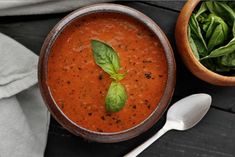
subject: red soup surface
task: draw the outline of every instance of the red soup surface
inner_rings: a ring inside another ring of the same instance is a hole
[[[54,43],[48,61],[48,74],[47,83],[50,89],[52,95],[57,104],[67,117],[80,126],[94,131],[103,132],[116,132],[128,129],[137,125],[147,118],[154,110],[157,106],[163,94],[165,88],[167,77],[167,66],[163,48],[161,44],[154,34],[141,23],[134,19],[125,15],[114,13],[95,13],[81,18],[73,22],[63,30]],[[128,98],[123,109],[119,112],[111,113],[106,112],[105,105],[105,99],[109,86],[112,81],[108,74],[103,71],[99,66],[95,64],[91,46],[91,39],[97,39],[111,45],[118,54],[120,59],[120,63],[122,67],[121,72],[127,72],[125,78],[120,82],[125,86],[128,96]]]

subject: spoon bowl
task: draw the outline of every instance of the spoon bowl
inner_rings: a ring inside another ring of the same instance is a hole
[[[195,94],[184,98],[178,101],[173,105],[170,108],[167,113],[167,122],[171,123],[168,125],[174,125],[174,129],[179,130],[184,130],[189,129],[196,125],[204,116],[207,112],[209,110],[212,99],[208,94]]]
[[[211,104],[212,100],[211,96],[207,94],[195,94],[184,98],[178,101],[171,106],[167,113],[167,117],[166,122],[162,129],[161,129],[152,137],[123,157],[134,157],[138,155],[159,138],[168,131],[171,130],[179,130],[181,131],[189,129],[196,125],[205,115],[209,109]]]

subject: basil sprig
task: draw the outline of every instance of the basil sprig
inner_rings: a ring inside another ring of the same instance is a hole
[[[113,81],[110,86],[105,100],[106,106],[106,110],[109,112],[117,112],[121,110],[124,106],[127,99],[127,96],[125,88],[120,82],[117,82]]]
[[[197,59],[208,68],[216,72],[221,73],[225,75],[235,75],[235,12],[234,8],[235,4],[234,2],[228,2],[222,1],[224,2],[212,1],[205,1],[207,2],[202,2],[198,10],[193,13],[190,18],[188,29],[188,37],[189,43],[194,54]]]
[[[106,110],[109,112],[117,112],[121,110],[124,106],[127,99],[127,94],[124,86],[119,82],[118,81],[122,80],[125,76],[125,74],[122,74],[118,72],[121,68],[120,64],[120,60],[118,55],[112,47],[105,43],[97,40],[91,40],[91,44],[95,61],[96,64],[100,67],[107,73],[108,73],[113,80],[108,90],[105,101],[106,106]]]

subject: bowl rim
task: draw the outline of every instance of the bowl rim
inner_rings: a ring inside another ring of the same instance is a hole
[[[235,84],[235,76],[227,76],[219,74],[205,67],[195,56],[192,51],[188,38],[188,24],[191,16],[193,12],[197,6],[201,1],[202,0],[188,0],[181,11],[179,16],[177,20],[176,29],[175,34],[177,47],[180,54],[183,59],[184,63],[186,64],[188,69],[195,75],[199,78],[211,84],[222,86],[234,86]],[[180,51],[182,51],[181,44],[184,43],[185,45],[184,49],[185,49],[184,53]],[[192,66],[188,65],[188,62],[192,63],[194,65]],[[201,72],[202,73],[195,72],[195,69]],[[188,53],[187,57],[185,57],[185,53]],[[182,23],[187,23],[187,25],[183,25]],[[187,62],[188,59],[189,61]]]
[[[38,66],[38,74],[39,86],[41,94],[43,98],[44,102],[52,115],[62,126],[71,132],[84,138],[89,140],[104,143],[109,143],[118,142],[126,140],[133,138],[146,131],[156,123],[160,119],[167,108],[173,95],[176,81],[176,66],[173,51],[169,42],[167,38],[163,32],[157,24],[151,19],[142,13],[132,8],[125,6],[117,4],[105,3],[100,3],[81,8],[72,12],[57,23],[47,36],[41,49]],[[160,101],[154,111],[143,121],[135,126],[125,130],[117,132],[107,133],[108,132],[103,133],[90,130],[82,127],[77,124],[68,118],[57,105],[55,100],[54,100],[49,88],[46,83],[47,79],[47,63],[49,56],[51,48],[57,38],[64,29],[66,27],[75,20],[83,16],[99,12],[120,13],[135,19],[139,22],[143,23],[159,40],[163,47],[167,63],[168,68],[167,75],[167,79],[166,86]]]

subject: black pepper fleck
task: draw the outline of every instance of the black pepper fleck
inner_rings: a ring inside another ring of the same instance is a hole
[[[107,113],[106,116],[110,117],[112,115],[109,113]]]
[[[100,119],[105,120],[105,117],[103,116],[100,117],[102,118]]]
[[[152,73],[150,72],[144,74],[147,79],[150,79],[152,76],[151,77]]]
[[[141,62],[146,63],[152,63],[152,61],[150,60],[144,60]]]
[[[98,77],[100,81],[101,80],[103,79],[103,74],[102,73],[98,75],[100,76]]]
[[[120,123],[122,121],[119,119],[115,121],[117,122],[115,123]]]

